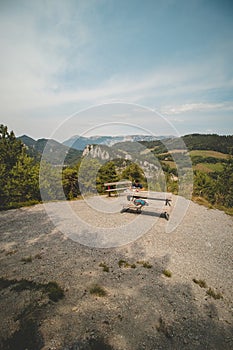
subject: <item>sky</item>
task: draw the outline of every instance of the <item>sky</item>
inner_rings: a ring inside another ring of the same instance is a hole
[[[229,0],[144,0],[76,0],[36,1],[0,0],[0,123],[6,125],[18,136],[25,134],[34,138],[52,137],[62,142],[73,135],[86,134],[89,129],[98,134],[130,133],[123,123],[136,125],[141,129],[156,134],[170,134],[173,129],[180,135],[197,132],[204,133],[233,134],[233,2]],[[160,126],[159,119],[163,119],[163,124],[170,125],[167,129]],[[117,123],[122,123],[117,130]],[[104,129],[98,126],[104,124]]]

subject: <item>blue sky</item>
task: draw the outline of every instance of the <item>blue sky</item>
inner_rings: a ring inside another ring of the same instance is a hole
[[[67,117],[92,106],[116,102],[145,106],[160,113],[181,134],[196,132],[206,133],[233,134],[233,1],[197,0],[193,1],[179,0],[120,0],[14,1],[0,1],[0,41],[1,45],[0,68],[0,122],[14,130],[17,135],[26,134],[34,138],[50,137],[58,127],[63,128],[64,132],[59,133],[59,140],[64,140],[75,134],[79,134],[96,125],[118,121],[118,106],[113,103],[112,108],[117,110],[111,114],[106,107],[96,113],[78,113],[75,117],[76,123],[74,128],[65,127]],[[159,134],[167,131],[158,129],[158,125],[152,113],[141,113],[139,120],[127,108],[121,111],[125,123],[134,123],[136,118],[138,126]],[[113,133],[110,127],[103,130],[109,134]]]

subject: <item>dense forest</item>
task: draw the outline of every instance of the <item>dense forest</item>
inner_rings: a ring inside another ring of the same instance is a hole
[[[186,135],[181,137],[186,147],[189,151],[196,150],[210,150],[220,152],[227,154],[232,154],[233,144],[233,135],[222,136],[215,134],[199,134],[195,133],[195,134]],[[179,138],[170,138],[170,139],[151,141],[140,141],[143,145],[150,149],[154,149],[154,152],[159,154],[165,152],[166,152],[168,146],[174,149],[179,149],[182,147],[182,143],[180,142]]]
[[[38,203],[42,200],[48,200],[76,199],[81,193],[104,193],[104,183],[124,179],[138,179],[147,188],[147,180],[142,168],[129,160],[119,159],[108,161],[101,163],[96,159],[81,160],[81,153],[67,152],[68,162],[62,167],[58,167],[45,160],[41,161],[41,157],[36,149],[34,154],[27,148],[21,140],[16,138],[13,131],[9,132],[6,126],[0,124],[0,209],[3,210]],[[231,155],[233,143],[233,136],[204,135],[195,134],[183,136],[183,140],[188,148],[193,165],[194,177],[193,199],[226,210],[230,213],[233,206],[233,160]],[[178,188],[178,175],[176,165],[178,158],[174,162],[174,155],[166,149],[166,141],[142,142],[149,150],[157,156],[166,179],[166,190],[177,194]],[[168,143],[176,147],[176,139],[168,139]],[[160,190],[158,177],[155,186],[154,190]],[[184,163],[185,159],[183,154],[179,153],[180,160]],[[73,161],[68,161],[70,156]]]

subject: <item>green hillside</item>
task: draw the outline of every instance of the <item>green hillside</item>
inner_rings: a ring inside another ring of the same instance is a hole
[[[161,140],[147,142],[145,141],[140,142],[146,147],[154,151],[154,153],[159,154],[167,152],[168,150],[177,149],[184,149],[184,145],[188,151],[197,150],[210,150],[227,154],[231,154],[233,149],[233,135],[224,136],[213,134],[189,134],[191,135],[186,135],[179,138],[171,138],[160,141]],[[182,140],[183,142],[179,141]]]

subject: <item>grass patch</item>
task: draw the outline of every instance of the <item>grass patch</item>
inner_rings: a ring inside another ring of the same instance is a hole
[[[152,265],[147,261],[137,261],[137,264],[139,264],[143,266],[145,268],[149,268],[147,269],[152,268]]]
[[[162,161],[163,164],[168,165],[170,165],[168,166],[172,169],[177,169],[177,166],[175,162],[170,160],[166,160]]]
[[[208,200],[202,197],[198,197],[194,196],[192,197],[192,201],[200,205],[202,205],[210,209],[213,209],[214,208],[213,205],[208,202]]]
[[[223,206],[217,205],[216,205],[213,207],[219,210],[223,211],[228,215],[229,215],[233,216],[233,208],[227,208]]]
[[[94,284],[90,289],[90,294],[95,295],[101,297],[103,297],[107,295],[107,293],[105,289],[99,285],[98,284]]]
[[[128,263],[124,260],[122,259],[121,258],[118,262],[118,264],[120,268],[126,264]]]
[[[206,173],[215,172],[219,172],[223,171],[223,164],[221,163],[198,163],[198,164],[194,166],[194,170],[198,170]]]
[[[0,207],[0,211],[2,210],[17,209],[23,207],[27,207],[35,205],[40,203],[40,201],[36,200],[29,200],[31,201],[21,202],[11,202],[4,207]]]
[[[200,279],[201,280],[198,280],[194,278],[193,281],[193,282],[197,284],[202,288],[207,288],[207,285],[205,281]]]
[[[227,159],[229,155],[220,152],[209,150],[193,150],[189,152],[189,154],[191,157],[194,156],[207,157],[211,157],[219,159]]]
[[[52,281],[45,285],[44,286],[44,290],[48,295],[49,299],[55,302],[56,302],[64,297],[64,292],[62,288],[57,284],[57,282]]]
[[[31,263],[32,261],[32,256],[31,255],[27,257],[23,257],[21,260],[22,262],[27,263]]]
[[[209,288],[206,292],[206,294],[214,298],[215,299],[219,299],[223,298],[223,296],[220,292],[216,292],[211,288]]]
[[[121,267],[128,268],[132,268],[134,269],[138,266],[134,263],[131,264],[126,261],[121,259],[122,260],[119,260],[118,264],[121,269]],[[137,261],[136,263],[143,266],[145,268],[152,268],[152,265],[147,261]]]
[[[100,263],[99,266],[102,267],[103,267],[103,271],[105,272],[109,272],[109,267],[104,263]]]
[[[131,263],[130,265],[127,261],[123,260],[119,260],[118,264],[120,268],[122,267],[127,268],[131,267]]]
[[[135,269],[136,268],[136,264],[135,263],[131,264],[124,260],[119,260],[118,264],[120,268],[124,267],[125,268],[131,268]]]
[[[203,205],[209,209],[217,209],[223,211],[228,215],[229,215],[233,216],[233,208],[228,208],[221,205],[216,204],[212,205],[212,204],[208,202],[208,200],[202,197],[198,197],[194,196],[192,197],[192,201],[200,205]]]
[[[161,272],[167,277],[170,278],[172,276],[172,272],[169,270],[165,269]]]

